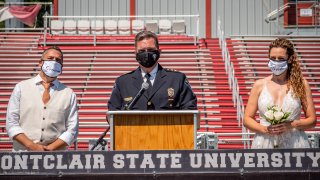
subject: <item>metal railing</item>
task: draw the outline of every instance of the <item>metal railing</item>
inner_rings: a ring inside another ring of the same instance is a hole
[[[246,139],[248,139],[247,132],[246,128],[242,125],[242,121],[244,117],[244,107],[242,98],[240,95],[240,91],[237,78],[235,76],[235,72],[233,64],[230,59],[230,55],[227,47],[227,43],[224,36],[224,32],[221,28],[221,22],[219,18],[218,19],[218,27],[217,33],[218,35],[220,48],[222,49],[222,55],[225,65],[225,71],[227,72],[228,78],[229,87],[232,91],[232,99],[237,111],[237,116],[238,126],[242,128],[243,137],[241,138]],[[249,148],[251,144],[247,142],[249,141],[244,141],[245,148]]]
[[[284,34],[282,33],[291,34],[291,33],[298,34],[312,34],[319,35],[320,17],[320,0],[308,1],[302,1],[294,0],[296,1],[291,1],[283,5],[282,6],[280,0],[277,0],[278,8],[270,12],[264,19],[268,23],[272,22],[275,23],[277,34]],[[288,18],[287,23],[280,18],[283,16]],[[303,13],[302,9],[303,10],[308,13]]]
[[[269,13],[265,18],[265,20],[268,24],[270,21],[274,21],[274,20],[279,18],[279,13],[281,12],[283,13],[286,9],[290,7],[288,4],[289,3],[287,3],[283,5]]]
[[[251,147],[252,142],[254,138],[252,137],[256,134],[252,132],[236,133],[218,133],[206,132],[202,132],[197,134],[197,145],[198,149],[218,149],[218,146],[222,144],[236,144],[243,143],[244,147],[244,149],[250,149]],[[311,148],[319,148],[320,146],[320,132],[316,131],[306,131],[306,133],[308,137],[308,139],[311,144]],[[231,138],[233,139],[227,138],[223,138],[226,136],[230,137],[235,136],[240,136],[243,138]]]
[[[233,64],[230,59],[230,55],[227,47],[227,43],[224,36],[224,32],[221,29],[220,24],[220,20],[218,20],[218,31],[219,43],[220,47],[222,50],[222,55],[225,65],[225,71],[227,72],[228,78],[229,87],[232,91],[232,99],[234,103],[234,105],[237,109],[237,114],[238,126],[241,126],[241,121],[243,118],[243,113],[244,109],[242,99],[239,92],[240,92],[238,82],[235,76],[235,72]]]

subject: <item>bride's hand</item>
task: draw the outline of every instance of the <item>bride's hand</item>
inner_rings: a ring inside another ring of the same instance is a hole
[[[268,126],[268,128],[269,134],[278,135],[288,131],[293,128],[291,124],[291,122],[283,122],[283,123],[275,125],[272,125]]]

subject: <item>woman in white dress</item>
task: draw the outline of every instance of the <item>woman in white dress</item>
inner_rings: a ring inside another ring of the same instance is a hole
[[[252,144],[252,148],[306,148],[310,147],[310,143],[304,131],[306,129],[314,127],[316,123],[316,116],[310,88],[308,82],[304,79],[300,68],[300,64],[292,43],[288,40],[280,37],[272,42],[269,47],[269,61],[268,65],[273,74],[257,81],[254,84],[249,97],[245,112],[244,122],[244,126],[256,133]],[[267,110],[267,106],[275,105],[283,109],[284,112],[289,112],[291,113],[287,121],[277,125],[270,125],[270,123],[264,119],[263,116]],[[255,116],[258,109],[260,115],[259,122],[255,121]],[[301,108],[305,113],[304,119],[301,119]]]

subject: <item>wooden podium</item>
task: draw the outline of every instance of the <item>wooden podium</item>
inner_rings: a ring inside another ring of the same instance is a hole
[[[178,111],[108,111],[110,127],[110,141],[111,139],[110,148],[112,150],[179,150],[196,149],[196,145],[197,129],[199,126],[198,118],[199,114],[198,110],[180,110]]]

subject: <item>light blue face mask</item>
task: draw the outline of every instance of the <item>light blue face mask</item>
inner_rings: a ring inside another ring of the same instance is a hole
[[[56,77],[62,73],[62,65],[59,63],[55,61],[44,60],[44,62],[41,68],[45,75],[47,75],[49,77]]]
[[[288,62],[286,61],[275,61],[270,59],[268,65],[271,70],[273,73],[273,74],[277,75],[277,76],[282,74],[282,73],[288,69]]]

